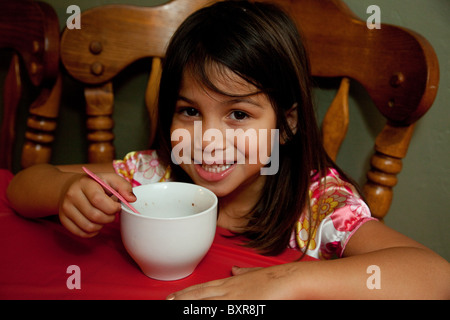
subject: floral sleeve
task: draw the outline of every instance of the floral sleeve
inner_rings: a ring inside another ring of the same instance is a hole
[[[131,183],[133,187],[145,184],[170,180],[170,167],[164,165],[160,162],[156,150],[145,150],[147,151],[132,152],[128,153],[123,160],[117,160],[113,161],[113,166],[117,174],[121,175]]]
[[[370,209],[361,198],[353,185],[341,179],[338,173],[335,169],[330,169],[325,178],[325,186],[317,173],[313,177],[310,189],[311,209],[311,220],[308,213],[303,214],[297,223],[291,238],[290,246],[298,248],[303,251],[307,250],[308,255],[321,259],[328,259],[341,257],[347,243],[350,238],[362,224],[370,220],[377,220],[371,217]],[[310,235],[311,237],[308,248],[306,248],[308,241]]]

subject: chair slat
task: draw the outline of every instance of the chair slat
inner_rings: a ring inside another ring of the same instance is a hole
[[[101,86],[89,87],[85,87],[86,111],[88,118],[87,123],[89,147],[88,152],[88,161],[91,163],[96,163],[111,162],[115,157],[115,149],[113,145],[114,136],[113,129],[114,123],[112,118],[114,97],[113,92],[113,87],[112,82],[108,82]]]
[[[340,86],[336,95],[333,100],[324,117],[322,124],[322,131],[324,147],[331,159],[336,160],[340,147],[345,138],[348,129],[349,121],[349,106],[348,101],[350,80],[347,77],[342,78]]]
[[[152,67],[149,79],[147,86],[146,93],[145,97],[146,105],[150,118],[151,123],[150,130],[149,145],[153,144],[156,133],[157,120],[158,112],[158,105],[157,107],[158,100],[159,84],[161,76],[162,70],[162,65],[161,58],[156,57],[152,59]]]

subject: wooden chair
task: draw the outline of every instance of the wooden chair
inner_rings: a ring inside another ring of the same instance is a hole
[[[406,154],[415,123],[431,106],[437,91],[439,74],[437,58],[430,44],[421,36],[407,29],[383,24],[380,29],[369,29],[365,22],[356,17],[341,0],[265,0],[283,6],[294,18],[302,30],[311,59],[312,75],[316,77],[342,77],[341,86],[323,121],[323,131],[324,143],[328,153],[334,160],[347,130],[348,122],[348,102],[349,78],[358,81],[366,89],[377,108],[386,119],[386,124],[375,140],[375,152],[371,160],[371,168],[367,175],[368,180],[364,187],[364,193],[375,217],[382,218],[387,214],[392,198],[392,189],[397,182],[396,175],[401,171],[402,161]],[[61,40],[61,55],[63,64],[73,77],[86,84],[85,93],[90,145],[89,158],[91,162],[111,161],[114,157],[112,116],[114,98],[111,81],[119,72],[136,60],[146,57],[154,57],[146,95],[146,102],[152,123],[150,139],[153,139],[156,128],[156,96],[164,51],[171,35],[184,18],[195,10],[214,1],[206,0],[174,0],[161,6],[153,7],[142,7],[113,5],[98,7],[81,14],[82,31],[65,30]]]
[[[51,143],[54,139],[54,133],[58,113],[61,82],[58,76],[59,64],[59,24],[55,11],[47,4],[42,2],[24,0],[18,1],[0,0],[0,48],[8,48],[14,51],[4,85],[3,96],[4,101],[0,145],[0,167],[12,170],[13,152],[13,147],[15,139],[15,121],[19,103],[22,95],[22,74],[21,69],[23,65],[32,84],[40,89],[40,94],[30,107],[21,162],[22,167],[27,167],[33,164],[50,161],[51,149]]]

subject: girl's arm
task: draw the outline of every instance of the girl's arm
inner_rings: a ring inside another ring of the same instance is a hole
[[[391,229],[379,222],[372,221],[364,224],[350,239],[344,252],[345,258],[331,261],[311,271],[315,276],[318,282],[307,281],[308,291],[312,298],[363,299],[450,299],[450,266],[448,262],[429,249],[409,238]],[[327,272],[333,272],[335,276],[327,277]],[[327,286],[331,286],[335,290],[326,290]],[[374,285],[380,285],[379,289]]]
[[[66,189],[67,185],[82,174],[82,165],[53,166],[46,164],[38,164],[30,167],[21,171],[15,175],[8,187],[7,195],[11,205],[15,211],[24,216],[34,218],[58,214],[58,207],[62,190]],[[96,169],[102,172],[112,172],[112,164],[98,166]]]
[[[7,195],[12,207],[17,213],[26,217],[35,218],[59,214],[61,222],[69,231],[83,237],[89,237],[97,234],[103,225],[114,220],[114,214],[120,210],[120,204],[109,196],[98,183],[82,172],[82,165],[55,166],[44,164],[30,167],[18,173],[13,179],[8,187]],[[117,190],[129,201],[136,201],[132,193],[131,186],[127,181],[115,174],[112,164],[85,165],[100,175],[109,184]]]
[[[368,221],[350,239],[345,251],[345,257],[337,260],[297,262],[261,269],[245,269],[233,268],[233,277],[214,281],[188,288],[170,295],[167,299],[197,299],[212,298],[235,299],[429,299],[450,299],[450,267],[448,262],[430,250],[376,221]],[[380,285],[379,290],[375,285]]]

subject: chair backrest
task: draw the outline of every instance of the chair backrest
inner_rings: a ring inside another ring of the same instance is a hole
[[[348,102],[349,78],[357,81],[365,88],[380,112],[386,119],[386,124],[376,139],[367,182],[364,186],[365,195],[374,215],[382,219],[388,211],[392,198],[392,188],[397,182],[396,175],[401,171],[402,159],[406,154],[415,123],[431,106],[436,95],[439,77],[437,58],[430,44],[421,36],[404,28],[382,24],[380,29],[369,29],[365,22],[355,16],[341,0],[264,0],[276,3],[285,8],[296,21],[304,36],[311,61],[312,75],[318,77],[342,77],[341,86],[322,123],[324,144],[329,155],[334,159],[345,136],[348,124]],[[72,76],[87,85],[85,90],[90,162],[111,161],[114,157],[112,112],[114,96],[112,89],[112,79],[126,67],[135,61],[145,57],[153,57],[153,62],[146,94],[146,101],[152,125],[150,139],[154,138],[156,127],[156,102],[161,65],[167,43],[176,28],[192,11],[216,1],[206,0],[172,0],[166,4],[154,7],[143,7],[116,5],[102,6],[83,12],[81,16],[82,30],[75,32],[66,29],[61,38],[61,57],[64,66]]]
[[[439,69],[437,57],[432,47],[424,37],[410,30],[401,27],[383,24],[380,29],[367,27],[367,23],[356,17],[341,0],[300,0],[296,1],[282,0],[267,1],[276,2],[285,7],[297,22],[305,37],[311,61],[312,75],[319,77],[342,77],[341,86],[322,123],[322,129],[325,148],[334,160],[348,128],[348,98],[349,78],[357,81],[365,88],[377,108],[386,119],[386,124],[377,137],[374,146],[375,152],[370,161],[370,169],[367,174],[367,181],[363,187],[364,194],[374,216],[381,219],[387,214],[393,197],[393,188],[397,183],[397,174],[401,171],[403,159],[406,155],[414,128],[415,122],[426,113],[431,106],[437,94],[439,79]]]
[[[38,163],[49,162],[51,154],[51,144],[54,139],[54,131],[56,127],[61,89],[61,82],[59,76],[59,42],[60,38],[58,18],[53,8],[44,2],[26,0],[16,1],[0,0],[0,48],[10,48],[13,53],[3,90],[3,97],[4,101],[0,143],[0,167],[12,170],[13,152],[13,147],[15,139],[15,119],[22,92],[22,81],[21,77],[25,72],[20,71],[21,66],[24,66],[31,83],[39,89],[40,93],[34,102],[30,105],[25,136],[25,143],[22,151],[21,166],[26,167]]]

